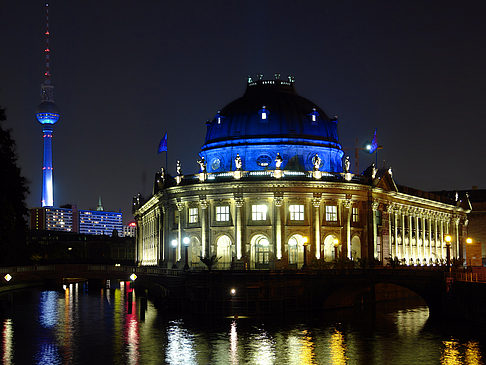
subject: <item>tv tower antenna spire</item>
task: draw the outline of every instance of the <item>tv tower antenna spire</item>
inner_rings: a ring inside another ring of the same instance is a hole
[[[50,47],[49,42],[50,38],[49,23],[49,5],[47,0],[46,0],[45,5],[46,23],[44,56],[45,54],[45,66],[44,79],[41,85],[41,103],[37,109],[36,118],[43,126],[44,155],[43,162],[43,172],[42,207],[54,205],[53,192],[53,177],[52,154],[52,148],[53,126],[58,120],[60,116],[59,110],[54,102],[54,87],[51,83],[50,64]]]

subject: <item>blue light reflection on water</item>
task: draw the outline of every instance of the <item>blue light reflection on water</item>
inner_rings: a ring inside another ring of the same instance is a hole
[[[316,320],[270,321],[247,319],[208,318],[204,320],[191,318],[169,319],[164,311],[158,309],[148,300],[146,314],[141,316],[140,298],[133,294],[131,302],[127,292],[131,288],[121,285],[119,289],[101,290],[96,293],[79,292],[75,285],[63,291],[40,291],[35,295],[20,297],[9,313],[0,313],[2,328],[2,363],[71,364],[160,364],[334,364],[408,364],[413,363],[430,364],[483,364],[485,351],[482,336],[466,335],[464,331],[442,331],[429,323],[427,307],[417,307],[381,312],[374,316],[358,315],[359,318],[331,317]],[[37,313],[37,321],[29,320],[28,313]]]
[[[57,304],[57,300],[59,297],[59,293],[55,291],[50,290],[48,291],[43,291],[40,296],[39,307],[39,320],[42,326],[46,328],[50,328],[56,325],[58,319],[57,316],[57,312],[58,308]]]

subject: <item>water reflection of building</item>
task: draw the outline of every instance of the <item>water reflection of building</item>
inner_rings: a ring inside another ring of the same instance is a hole
[[[462,258],[467,223],[466,214],[469,208],[466,196],[446,196],[424,192],[396,185],[390,168],[377,169],[372,165],[361,174],[351,170],[338,139],[336,118],[329,118],[321,108],[295,93],[293,78],[286,81],[277,78],[273,80],[249,80],[245,94],[222,109],[207,125],[206,139],[199,155],[200,172],[194,175],[182,175],[180,167],[175,178],[168,176],[164,171],[156,174],[153,195],[145,202],[139,195],[133,202],[138,227],[136,253],[140,265],[184,266],[185,252],[191,267],[201,266],[199,257],[221,256],[217,268],[292,269],[301,268],[305,257],[311,265],[333,260],[337,251],[339,257],[377,259],[384,265],[391,256],[408,265],[427,265],[444,263],[446,256],[445,234],[452,235],[451,257]],[[337,238],[338,248],[333,246]]]

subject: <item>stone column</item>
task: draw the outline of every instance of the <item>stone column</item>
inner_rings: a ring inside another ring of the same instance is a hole
[[[352,199],[348,198],[347,199],[343,201],[343,216],[345,220],[344,222],[345,232],[346,242],[343,242],[343,248],[345,243],[346,244],[347,256],[348,259],[351,259],[352,254],[351,247],[351,228],[350,224],[351,218],[350,220],[351,212],[351,200]]]
[[[462,254],[460,248],[460,241],[459,228],[460,220],[459,216],[454,216],[453,218],[455,238],[455,243],[456,241],[455,248],[455,257],[459,259],[463,258],[462,257]]]
[[[414,259],[413,258],[413,247],[412,236],[413,228],[412,223],[413,219],[411,210],[409,210],[409,215],[407,216],[408,222],[408,226],[409,230],[408,234],[409,246],[408,248],[409,254],[407,258],[407,264],[411,263],[410,262],[410,258]]]
[[[422,253],[421,251],[422,256],[421,263],[423,264],[425,258],[427,261],[426,244],[426,222],[425,213],[422,213],[420,217],[421,221],[422,235],[421,233],[422,239]]]
[[[394,220],[394,216],[393,211],[394,211],[394,207],[391,203],[387,208],[388,218],[388,241],[389,239],[388,248],[388,256],[383,258],[388,258],[393,261],[394,253],[393,244],[393,240],[396,246],[396,240],[392,239],[392,237],[395,238],[394,233],[392,230],[392,219]],[[396,226],[394,221],[394,227],[394,228],[396,232]]]
[[[377,229],[376,212],[378,211],[379,203],[379,202],[375,200],[372,204],[372,209],[373,215],[372,219],[373,231],[373,251],[374,257],[372,258],[378,258],[377,241]]]
[[[283,196],[274,194],[274,209],[275,215],[274,213],[275,221],[275,230],[276,252],[276,256],[277,260],[281,260],[282,258],[282,235],[281,212],[281,208],[283,204]]]
[[[315,196],[312,200],[312,205],[314,209],[314,219],[315,241],[315,255],[316,259],[320,259],[321,255],[320,234],[320,211],[321,197],[319,196]]]
[[[244,204],[244,199],[240,196],[236,196],[234,197],[235,205],[236,209],[235,210],[236,219],[235,220],[235,228],[236,248],[236,259],[239,260],[242,258],[242,208]]]
[[[394,257],[401,259],[401,253],[399,252],[398,239],[398,215],[400,214],[400,210],[397,208],[395,208],[394,211],[394,218],[393,216],[395,229],[394,234],[394,252],[392,252],[393,256],[392,259],[394,259]],[[403,246],[403,241],[402,244]]]
[[[401,210],[400,218],[401,222],[401,235],[402,251],[401,255],[402,260],[403,258],[407,259],[407,253],[405,241],[405,234],[406,236],[405,227],[405,211],[403,207]]]
[[[176,251],[176,255],[177,261],[181,260],[182,256],[182,227],[184,207],[184,203],[180,202],[177,202],[176,205],[179,212],[178,227],[178,242]]]
[[[416,258],[419,258],[419,262],[422,263],[423,255],[422,256],[423,249],[422,230],[419,229],[419,224],[421,229],[423,229],[422,223],[421,220],[421,212],[417,213],[415,217],[416,235]],[[420,242],[420,247],[419,245]]]
[[[135,255],[136,263],[141,264],[142,260],[142,252],[143,232],[143,222],[141,219],[137,219],[136,222],[137,225],[136,230],[136,246]]]
[[[443,259],[444,257],[444,237],[445,233],[444,226],[444,220],[442,216],[440,216],[440,237],[439,241],[440,245],[440,258]]]
[[[201,217],[201,255],[203,258],[209,255],[209,249],[207,233],[208,219],[209,221],[208,212],[208,202],[205,197],[200,197]]]
[[[160,232],[161,239],[159,240],[160,250],[162,255],[161,259],[165,262],[166,258],[168,258],[167,245],[168,247],[167,236],[167,228],[168,224],[167,219],[167,211],[165,205],[161,205],[160,207],[161,215],[161,221]]]

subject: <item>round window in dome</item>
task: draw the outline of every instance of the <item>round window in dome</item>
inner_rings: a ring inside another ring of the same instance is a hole
[[[211,167],[213,171],[215,171],[219,169],[221,165],[221,162],[219,158],[214,158],[211,162]]]
[[[272,161],[272,159],[270,156],[266,155],[262,155],[257,158],[257,165],[261,167],[265,167],[269,166]]]

